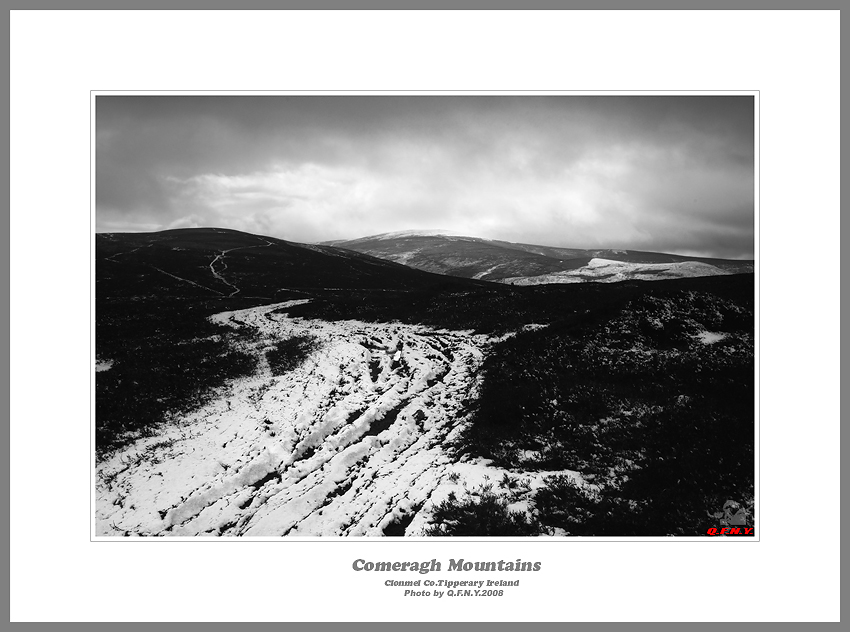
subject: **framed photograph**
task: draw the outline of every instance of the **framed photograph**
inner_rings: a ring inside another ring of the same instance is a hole
[[[840,409],[839,405],[840,25],[837,11],[11,11],[10,16],[10,621],[275,622],[827,621],[840,619]],[[817,533],[798,529],[799,506],[818,514]]]

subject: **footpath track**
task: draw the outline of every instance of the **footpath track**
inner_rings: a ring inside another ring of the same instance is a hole
[[[463,421],[488,339],[482,336],[395,323],[331,322],[288,318],[284,309],[302,300],[219,314],[212,319],[237,328],[252,328],[251,350],[262,358],[275,342],[294,336],[312,336],[316,348],[301,366],[278,377],[262,361],[257,375],[237,381],[219,397],[197,411],[167,425],[158,436],[144,439],[98,464],[96,486],[96,531],[98,535],[233,535],[256,536],[313,535],[327,536],[384,535],[387,528],[400,525],[407,536],[423,528],[425,517],[419,513],[456,465],[445,445]]]

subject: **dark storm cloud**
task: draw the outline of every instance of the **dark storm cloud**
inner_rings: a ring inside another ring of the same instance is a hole
[[[387,96],[221,96],[217,97],[103,96],[97,98],[97,230],[148,230],[180,226],[217,225],[301,241],[349,238],[396,230],[435,228],[484,237],[560,246],[633,248],[730,257],[753,257],[754,162],[752,97],[551,96],[545,97]]]

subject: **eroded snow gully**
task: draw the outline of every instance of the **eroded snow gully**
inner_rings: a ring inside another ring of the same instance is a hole
[[[489,480],[495,485],[506,472],[481,459],[452,460],[444,446],[463,422],[467,402],[473,397],[484,348],[494,340],[481,335],[393,323],[331,322],[290,318],[274,310],[304,301],[292,302],[219,314],[212,319],[236,327],[251,325],[259,330],[258,354],[276,340],[306,333],[316,338],[317,348],[301,366],[276,378],[264,362],[256,375],[235,382],[225,395],[166,427],[159,435],[141,440],[96,466],[96,531],[98,535],[381,536],[389,525],[403,525],[404,536],[420,536],[428,525],[432,507],[453,491],[459,495]],[[539,485],[544,474],[510,474],[531,491]],[[527,507],[527,501],[515,498],[517,508]]]

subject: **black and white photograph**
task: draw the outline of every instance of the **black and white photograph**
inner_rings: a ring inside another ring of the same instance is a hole
[[[755,98],[754,93],[444,94],[103,94],[95,96],[95,297],[94,532],[97,537],[640,537],[756,537],[755,300]]]

